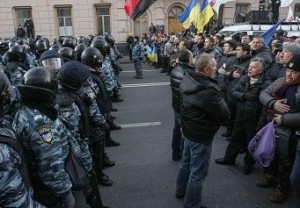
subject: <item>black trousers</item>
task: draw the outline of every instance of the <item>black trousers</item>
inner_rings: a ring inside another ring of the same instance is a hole
[[[225,159],[233,161],[235,161],[238,155],[241,148],[244,148],[255,135],[256,133],[257,122],[241,121],[235,121],[234,127],[232,132],[231,139],[226,150],[225,157]],[[245,164],[249,165],[253,165],[256,163],[255,162],[248,151],[247,149],[245,159],[244,157]]]

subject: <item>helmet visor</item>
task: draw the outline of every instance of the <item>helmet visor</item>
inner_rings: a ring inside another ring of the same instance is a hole
[[[49,59],[43,60],[42,62],[43,66],[49,69],[53,70],[57,72],[61,67],[62,63],[62,60],[59,58],[51,58]]]

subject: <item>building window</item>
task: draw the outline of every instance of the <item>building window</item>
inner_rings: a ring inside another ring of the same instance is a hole
[[[171,32],[177,33],[184,30],[183,26],[182,25],[178,20],[180,15],[184,12],[184,8],[180,6],[176,5],[170,9],[170,10],[168,14],[168,33],[173,33]]]
[[[299,17],[300,19],[300,4],[295,4],[294,11],[294,15],[295,17]]]
[[[16,25],[17,23],[16,28],[19,25],[24,26],[24,24],[27,19],[31,19],[32,21],[32,13],[31,8],[15,8],[16,20]]]
[[[234,17],[234,22],[236,23],[245,22],[245,18],[247,14],[248,13],[249,13],[251,5],[249,4],[236,4],[236,7]]]
[[[72,16],[72,8],[70,7],[58,7],[60,8],[56,8],[57,13],[58,27],[58,35],[61,36],[73,36]]]
[[[134,34],[140,37],[140,38],[145,34],[149,33],[149,17],[147,12],[144,12],[143,14],[134,21]]]
[[[235,12],[237,13],[241,13],[245,14],[249,12],[250,10],[251,5],[249,4],[236,4],[236,7]]]
[[[98,35],[102,35],[106,32],[109,33],[111,33],[110,22],[110,7],[106,6],[100,6],[95,8],[96,10],[96,15],[97,29],[97,33]]]

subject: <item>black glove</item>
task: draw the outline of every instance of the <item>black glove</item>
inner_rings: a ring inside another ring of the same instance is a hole
[[[118,67],[118,71],[121,71],[119,72],[123,71],[123,69],[119,64]]]
[[[123,54],[120,53],[116,56],[120,59],[123,58]]]
[[[246,101],[248,101],[252,102],[257,100],[258,98],[259,97],[255,94],[251,92],[248,92],[243,95],[243,99]]]
[[[65,196],[63,200],[63,203],[65,208],[75,208],[75,199],[71,191],[69,191]]]

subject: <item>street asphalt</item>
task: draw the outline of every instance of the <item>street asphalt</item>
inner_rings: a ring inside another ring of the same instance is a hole
[[[112,160],[117,164],[113,167],[104,169],[105,173],[115,182],[111,187],[106,187],[100,186],[103,203],[112,208],[180,208],[182,205],[182,200],[176,199],[175,194],[176,181],[180,162],[171,161],[171,146],[172,130],[174,121],[171,103],[171,90],[169,84],[170,77],[160,72],[152,66],[144,64],[144,74],[143,79],[134,79],[135,74],[133,64],[124,61],[122,65],[124,69],[119,78],[122,87],[120,91],[124,102],[113,104],[119,110],[112,114],[118,118],[114,122],[123,126],[123,129],[116,131],[112,131],[112,137],[122,144],[118,147],[107,147],[106,151]],[[256,165],[253,171],[250,175],[244,175],[242,171],[243,165],[243,155],[239,155],[238,159],[235,166],[223,166],[214,164],[214,160],[223,156],[228,143],[220,134],[225,130],[222,126],[214,139],[213,144],[213,149],[208,176],[204,184],[203,195],[203,205],[209,208],[297,208],[297,203],[296,196],[292,193],[290,197],[282,204],[272,204],[267,200],[275,190],[274,188],[265,189],[256,187],[255,183],[262,173],[262,168]],[[78,207],[85,207],[82,196],[78,200],[79,204]]]

